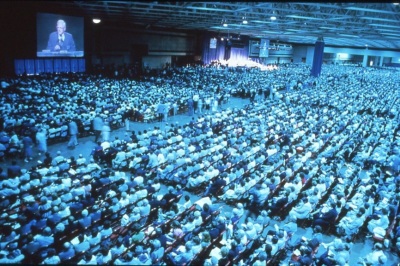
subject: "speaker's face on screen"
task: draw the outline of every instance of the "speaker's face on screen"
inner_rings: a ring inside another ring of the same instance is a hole
[[[64,23],[60,22],[59,23],[58,21],[57,26],[56,28],[59,35],[63,34],[66,28]]]

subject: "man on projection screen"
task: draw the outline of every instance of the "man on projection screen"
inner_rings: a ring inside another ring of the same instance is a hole
[[[56,28],[57,30],[56,32],[52,32],[49,36],[48,44],[46,49],[55,52],[65,51],[69,52],[74,51],[76,50],[75,43],[72,34],[66,32],[66,24],[64,20],[59,20],[58,19]]]

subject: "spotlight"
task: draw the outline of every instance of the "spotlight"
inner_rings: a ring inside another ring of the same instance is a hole
[[[269,18],[273,21],[274,21],[278,18],[276,16],[272,16]]]
[[[93,18],[92,22],[93,20],[93,23],[97,24],[101,22],[102,21],[98,18]]]
[[[223,27],[228,27],[228,25],[225,21],[223,24]]]

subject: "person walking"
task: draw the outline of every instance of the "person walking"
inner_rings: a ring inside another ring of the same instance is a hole
[[[95,134],[95,138],[94,142],[95,140],[96,144],[101,134],[103,126],[103,119],[97,114],[93,120],[93,129]]]
[[[189,98],[188,101],[188,114],[189,116],[193,116],[194,112],[194,103],[192,98]]]
[[[78,133],[78,128],[77,124],[74,120],[70,119],[68,125],[69,132],[70,136],[70,139],[68,143],[68,148],[74,149],[73,148],[78,145],[77,136],[79,132]]]
[[[25,162],[32,160],[32,148],[33,142],[31,138],[27,135],[22,139],[22,140],[24,156],[25,160]]]
[[[38,153],[39,157],[42,153],[46,153],[47,151],[47,140],[46,131],[44,128],[40,128],[36,134],[36,142],[38,146]]]
[[[201,96],[198,101],[198,107],[197,105],[198,109],[198,114],[202,114],[203,100]]]
[[[105,122],[102,128],[101,135],[103,143],[104,142],[109,142],[110,138],[110,135],[111,129],[109,125],[109,122]]]

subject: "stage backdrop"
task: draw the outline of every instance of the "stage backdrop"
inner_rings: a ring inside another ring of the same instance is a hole
[[[240,41],[237,40],[233,41],[227,41],[225,37],[222,41],[220,37],[216,37],[211,35],[205,35],[203,40],[202,51],[202,60],[205,64],[209,64],[213,61],[220,61],[227,60],[239,62],[243,61],[247,61],[249,56],[249,48],[248,39],[244,39]]]

